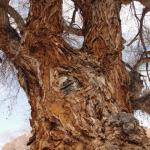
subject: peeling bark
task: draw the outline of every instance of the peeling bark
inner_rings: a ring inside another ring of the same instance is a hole
[[[148,140],[142,128],[138,126],[138,124],[130,112],[130,105],[128,99],[129,98],[128,94],[129,78],[124,66],[121,61],[121,56],[122,42],[120,22],[119,18],[120,2],[112,0],[98,1],[91,1],[91,3],[82,3],[86,5],[81,9],[84,20],[84,28],[85,42],[81,53],[76,56],[72,56],[68,55],[69,52],[64,41],[61,36],[63,29],[62,25],[61,8],[62,2],[61,0],[45,1],[39,1],[31,0],[31,7],[29,19],[22,42],[21,52],[26,64],[25,70],[27,70],[28,92],[32,109],[32,118],[31,123],[33,136],[29,142],[31,150],[75,149],[79,150],[86,149],[92,150],[131,149],[149,149],[148,144]]]
[[[18,76],[21,84],[28,95],[32,111],[32,116],[31,123],[33,136],[29,140],[28,144],[31,150],[85,150],[128,150],[133,149],[150,150],[150,143],[147,138],[143,129],[139,126],[137,121],[131,113],[131,107],[129,101],[129,87],[130,83],[129,76],[122,63],[121,56],[122,45],[121,28],[119,14],[121,5],[120,1],[112,0],[74,0],[75,4],[81,11],[83,17],[84,23],[83,33],[85,37],[84,45],[78,55],[73,55],[73,50],[64,41],[62,37],[63,30],[62,7],[62,0],[30,0],[30,13],[21,42],[19,53],[15,59],[14,63],[19,70]]]
[[[6,54],[8,58],[12,58],[15,57],[16,54],[19,47],[20,42],[20,38],[16,30],[10,26],[9,18],[8,16],[8,12],[9,4],[8,6],[9,1],[7,0],[1,0],[0,3],[0,37],[1,35],[0,40],[0,47]]]

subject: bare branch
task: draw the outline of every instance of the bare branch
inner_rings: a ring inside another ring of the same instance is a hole
[[[131,104],[134,110],[138,110],[139,109],[144,111],[150,114],[150,93],[147,94],[136,99],[131,100]]]
[[[141,64],[149,63],[150,62],[150,58],[149,57],[145,58],[147,57],[143,58],[141,58],[136,64],[134,67],[135,70],[138,70],[139,66],[143,65]]]
[[[129,46],[137,40],[137,36],[138,37],[140,32],[138,30],[138,32],[135,36],[135,37],[130,41],[131,42],[126,45]]]
[[[144,51],[147,51],[147,48],[146,48],[143,36],[143,24],[145,15],[150,11],[150,9],[148,8],[144,8],[142,14],[141,21],[140,19],[140,24],[139,33],[141,41]]]
[[[77,14],[78,9],[75,5],[74,13],[73,11],[72,19],[70,24],[71,28],[75,22],[76,12]]]
[[[142,14],[140,21],[139,18],[137,17],[136,13],[134,13],[134,14],[138,21],[139,20],[140,22],[140,25],[139,30],[137,34],[135,36],[127,46],[129,46],[134,42],[136,41],[138,36],[140,36],[141,42],[143,46],[144,49],[146,49],[144,42],[143,35],[143,24],[145,15],[150,11],[150,9],[148,8],[144,8]],[[134,10],[135,11],[135,7]],[[133,4],[133,6],[134,6],[134,5]]]
[[[71,26],[67,25],[64,21],[64,28],[65,32],[67,32],[71,34],[74,34],[79,36],[83,36],[83,32],[82,29],[75,28]]]
[[[21,33],[23,30],[23,28],[25,24],[24,19],[22,17],[13,7],[9,6],[8,7],[8,12],[12,18],[14,18],[15,21]]]
[[[142,77],[146,77],[140,73],[136,70],[134,70],[134,67],[130,66],[131,65],[127,63],[123,61],[121,62],[131,71],[141,76]]]
[[[150,9],[146,7],[146,8],[143,9],[143,11],[141,19],[140,28],[139,32],[140,34],[140,38],[144,51],[146,52],[147,50],[144,40],[143,35],[143,24],[144,18],[147,12],[148,13],[150,10]],[[149,65],[147,61],[146,64],[146,68],[147,76],[150,83],[150,77],[149,76],[148,69]],[[147,52],[146,54],[145,52],[146,59],[148,59]],[[143,57],[143,56],[144,55],[140,56]]]

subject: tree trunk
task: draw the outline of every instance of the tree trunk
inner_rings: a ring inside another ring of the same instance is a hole
[[[84,21],[84,30],[85,42],[81,52],[76,55],[71,55],[71,49],[69,50],[61,35],[63,31],[62,22],[62,0],[30,0],[31,5],[29,18],[22,42],[21,50],[20,63],[23,67],[19,71],[19,80],[24,79],[24,88],[28,94],[30,101],[32,112],[31,126],[33,135],[28,144],[31,150],[98,150],[115,150],[144,149],[149,150],[150,146],[143,129],[139,127],[131,112],[129,101],[129,78],[124,66],[121,61],[122,40],[121,33],[121,28],[119,16],[120,3],[115,0],[104,0],[84,1],[81,9]],[[83,3],[74,0],[77,6]]]

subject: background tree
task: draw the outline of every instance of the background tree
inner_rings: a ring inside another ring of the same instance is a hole
[[[142,127],[139,126],[136,120],[131,113],[136,106],[133,100],[134,96],[133,92],[132,75],[138,74],[134,67],[130,73],[126,70],[125,65],[122,61],[122,56],[123,42],[121,30],[121,24],[119,14],[122,3],[130,3],[130,0],[115,1],[117,0],[73,0],[75,7],[72,19],[70,24],[66,23],[62,15],[62,0],[30,0],[30,11],[26,24],[22,18],[9,4],[9,0],[0,0],[0,47],[6,54],[9,59],[15,66],[18,70],[18,80],[28,96],[32,111],[32,116],[31,123],[33,136],[29,140],[28,144],[31,150],[73,149],[94,149],[106,150],[113,149],[150,149],[149,142]],[[64,31],[84,36],[84,43],[82,49],[76,49],[72,47],[63,38]],[[73,25],[75,21],[75,15],[78,9],[83,19],[83,29],[77,28]],[[9,15],[14,19],[17,25],[19,32],[12,27],[9,20]],[[141,1],[147,8],[149,5],[149,1]],[[140,94],[139,88],[136,93],[136,99]],[[132,103],[130,101],[132,97]]]

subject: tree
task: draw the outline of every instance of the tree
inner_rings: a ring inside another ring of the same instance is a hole
[[[123,48],[121,30],[121,23],[119,17],[120,8],[122,3],[130,3],[130,0],[124,0],[120,1],[112,0],[73,0],[75,8],[79,9],[83,18],[83,26],[82,30],[75,28],[71,25],[65,24],[62,15],[62,0],[30,0],[30,11],[28,19],[25,25],[19,14],[9,6],[9,0],[0,0],[0,46],[10,60],[18,70],[18,78],[28,97],[32,110],[32,116],[31,123],[33,136],[29,140],[28,144],[31,150],[74,149],[78,150],[87,149],[91,150],[132,149],[144,149],[148,150],[150,146],[144,131],[138,124],[132,113],[133,108],[131,104],[130,99],[133,91],[130,88],[131,82],[129,74],[126,70],[125,66],[122,62],[122,56],[121,52]],[[70,45],[66,43],[62,36],[64,30],[70,31],[78,34],[82,34],[85,39],[82,49],[73,49]],[[14,18],[20,31],[20,36],[15,29],[10,26],[8,13]],[[149,1],[140,1],[147,5]],[[11,14],[12,10],[16,13]]]

